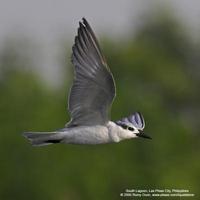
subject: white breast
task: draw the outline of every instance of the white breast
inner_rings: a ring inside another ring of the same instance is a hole
[[[64,140],[63,138],[63,143],[80,144],[97,144],[106,143],[110,142],[110,140],[108,132],[108,128],[105,126],[98,125],[96,126],[83,126],[71,128],[67,130],[65,131],[67,132],[63,132]]]

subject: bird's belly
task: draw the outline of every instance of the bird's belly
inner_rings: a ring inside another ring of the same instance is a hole
[[[64,138],[62,142],[64,143],[79,144],[99,144],[111,142],[109,135],[108,130],[106,126],[102,126],[98,125],[99,126],[84,126],[72,128],[70,128],[66,133],[62,133],[65,134]]]

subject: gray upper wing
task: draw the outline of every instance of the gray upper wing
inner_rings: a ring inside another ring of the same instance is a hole
[[[113,77],[107,65],[104,57],[101,51],[97,40],[90,26],[87,21],[83,17],[83,22],[79,23],[78,33],[75,39],[75,43],[72,48],[72,62],[74,66],[75,71],[75,75],[72,87],[70,92],[68,106],[71,116],[71,121],[67,125],[67,127],[73,126],[84,125],[90,125],[105,124],[108,120],[109,109],[113,100],[115,96],[115,85]]]

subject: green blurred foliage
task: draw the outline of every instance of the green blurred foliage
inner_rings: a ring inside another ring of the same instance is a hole
[[[56,129],[62,127],[70,119],[66,111],[67,95],[70,85],[66,85],[56,90],[51,89],[32,72],[25,69],[32,64],[18,54],[18,47],[6,48],[0,53],[0,109],[1,113],[0,118],[1,129],[0,150],[1,154],[0,167],[1,178],[0,185],[0,199],[6,200],[39,199],[59,200],[74,199],[119,199],[119,194],[126,189],[142,189],[167,188],[190,189],[191,193],[199,195],[200,175],[200,162],[199,158],[200,150],[199,119],[200,115],[199,74],[199,61],[198,52],[199,46],[191,42],[184,29],[176,20],[168,16],[154,16],[146,21],[138,30],[137,34],[133,37],[117,43],[109,40],[104,40],[104,50],[117,84],[117,95],[112,110],[112,119],[116,120],[132,113],[137,110],[142,112],[146,121],[146,132],[153,137],[152,141],[139,139],[126,141],[116,144],[110,144],[93,146],[67,145],[54,145],[41,148],[35,148],[29,145],[21,135],[24,130],[38,130],[43,131]]]

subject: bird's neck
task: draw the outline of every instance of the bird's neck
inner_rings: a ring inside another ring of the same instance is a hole
[[[111,140],[115,141],[113,142],[118,142],[122,140],[127,139],[133,138],[133,134],[129,131],[125,130],[120,126],[115,123],[116,122],[109,121],[107,125],[109,132],[109,134],[111,138]]]

